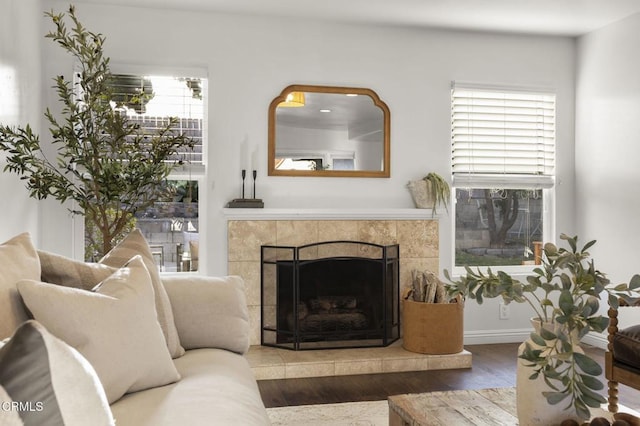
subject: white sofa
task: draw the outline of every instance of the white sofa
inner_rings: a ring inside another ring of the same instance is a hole
[[[210,304],[213,309],[207,312],[211,315],[202,321],[209,322],[213,333],[234,322],[234,334],[220,333],[219,348],[188,349],[182,356],[173,360],[182,379],[172,384],[127,394],[110,406],[118,426],[205,425],[268,425],[269,421],[251,368],[243,355],[248,348],[249,334],[248,317],[239,324],[234,313],[225,314],[215,311],[225,305],[229,310],[245,311],[247,307],[243,292],[222,291],[219,284],[229,278],[213,278],[201,277],[196,280],[198,284],[210,287],[210,291],[203,297],[197,299],[197,293],[189,292],[189,285],[194,286],[194,277],[175,277],[164,279],[166,284],[171,283],[171,289],[168,293],[178,325],[182,318],[182,326],[177,327],[181,341],[184,333],[202,333],[201,322],[188,323],[193,313],[187,301],[191,300],[195,303]],[[238,345],[238,340],[244,340],[245,350],[240,354],[224,348]],[[179,296],[187,296],[178,303]]]
[[[254,376],[244,355],[249,347],[248,315],[241,277],[205,277],[188,274],[160,278],[170,305],[158,309],[158,290],[149,291],[147,270],[138,256],[121,268],[103,263],[85,264],[34,249],[26,233],[0,245],[0,340],[5,339],[4,346],[0,344],[0,424],[13,425],[49,424],[80,425],[116,424],[120,426],[205,425],[268,425],[269,421]],[[148,297],[154,321],[144,319],[145,312],[126,298]],[[42,373],[38,378],[29,377],[43,364],[48,377],[46,386],[39,390]],[[46,353],[45,360],[29,360],[40,351]],[[128,352],[113,347],[121,342],[123,346],[132,345]],[[172,322],[162,327],[159,312],[165,308],[163,320]],[[87,309],[88,314],[77,313],[93,302],[97,304]],[[42,342],[26,350],[25,342]],[[44,396],[45,387],[52,389],[53,396]],[[103,277],[98,287],[91,282]],[[167,329],[178,334],[168,338]],[[29,310],[34,319],[26,322]],[[120,321],[126,329],[117,328]],[[121,383],[112,383],[114,376]]]

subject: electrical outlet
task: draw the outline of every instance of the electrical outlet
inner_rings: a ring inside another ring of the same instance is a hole
[[[505,320],[509,319],[510,315],[510,307],[502,301],[499,304],[499,319],[501,320]]]

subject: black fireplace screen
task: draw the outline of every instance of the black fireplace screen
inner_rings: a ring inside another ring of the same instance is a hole
[[[261,246],[261,314],[262,326],[261,341],[263,345],[297,350],[310,349],[386,346],[399,339],[399,248],[397,244],[388,246],[352,241],[329,241],[297,247],[283,246]]]

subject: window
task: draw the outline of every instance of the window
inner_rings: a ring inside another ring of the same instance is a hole
[[[114,74],[115,95],[112,104],[115,108],[116,102],[124,102],[129,122],[138,124],[144,132],[154,133],[168,124],[171,117],[176,118],[175,128],[195,140],[197,145],[192,149],[186,148],[170,161],[180,160],[184,164],[173,171],[167,181],[169,195],[143,211],[139,211],[131,224],[141,230],[149,243],[157,264],[161,271],[171,272],[182,271],[194,271],[198,269],[199,237],[199,185],[205,177],[205,164],[206,130],[205,110],[207,90],[207,80],[203,78],[155,76],[147,76],[127,74]],[[91,254],[91,224],[85,222],[85,251]]]
[[[541,243],[550,237],[553,219],[548,206],[552,198],[555,175],[555,94],[547,93],[481,88],[453,84],[452,93],[452,168],[455,199],[455,267],[469,266],[520,265],[535,263],[535,254]]]

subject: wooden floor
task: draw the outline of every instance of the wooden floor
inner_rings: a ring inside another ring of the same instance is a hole
[[[479,389],[515,386],[516,372],[516,357],[518,344],[506,344],[476,345],[465,346],[473,355],[473,368],[469,369],[429,371],[313,378],[270,380],[259,381],[258,384],[265,406],[270,407],[361,401],[385,400],[390,395],[464,389]],[[620,384],[620,403],[640,412],[640,392]],[[604,367],[604,350],[589,347],[584,350]],[[606,391],[606,380],[601,376],[601,380],[605,385],[604,395]]]

